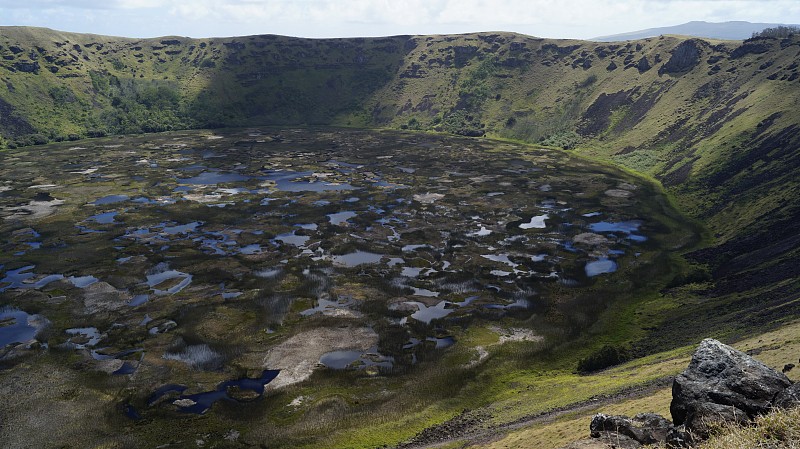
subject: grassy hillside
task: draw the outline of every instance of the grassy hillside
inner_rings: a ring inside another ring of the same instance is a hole
[[[46,29],[9,27],[0,30],[3,88],[0,94],[5,111],[2,133],[6,140],[22,143],[111,134],[159,131],[184,128],[230,126],[257,123],[329,123],[342,111],[358,110],[376,87],[384,84],[399,65],[407,38],[332,40],[306,40],[269,36],[223,39],[164,38],[139,40],[54,32]]]
[[[530,448],[535,441],[535,447],[545,449],[587,447],[582,445],[564,446],[571,442],[588,438],[592,416],[597,413],[634,415],[645,412],[653,412],[669,417],[669,406],[672,398],[671,379],[686,368],[696,347],[692,345],[669,352],[627,363],[603,372],[584,377],[574,383],[580,388],[595,388],[593,397],[578,407],[550,414],[528,426],[519,427],[509,426],[508,432],[496,432],[491,438],[466,438],[464,440],[479,441],[478,447],[514,449]],[[797,414],[794,410],[759,419],[753,427],[724,429],[721,434],[699,448],[781,447],[781,438],[797,431],[796,427],[786,422]],[[777,370],[788,362],[793,362],[798,348],[798,322],[786,324],[780,329],[731,343],[738,349],[753,355],[760,361]],[[640,387],[627,389],[615,395],[614,388],[619,388],[619,382]],[[794,381],[798,381],[798,373],[790,372],[786,375]],[[648,382],[648,380],[659,376],[666,382]],[[473,447],[464,444],[452,447]]]
[[[540,39],[508,33],[314,40],[271,36],[201,39],[178,38],[132,39],[65,33],[35,28],[4,27],[0,29],[0,145],[12,146],[111,134],[256,124],[319,124],[435,130],[473,136],[486,135],[559,146],[640,172],[661,181],[682,209],[708,226],[711,232],[707,248],[690,255],[692,262],[665,292],[681,302],[640,344],[645,351],[689,343],[712,330],[729,335],[778,323],[787,316],[796,316],[800,292],[798,254],[800,208],[797,201],[800,136],[800,74],[797,61],[800,38],[715,41],[667,36],[623,43],[604,43]]]

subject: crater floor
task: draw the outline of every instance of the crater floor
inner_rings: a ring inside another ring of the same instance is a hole
[[[544,348],[583,332],[616,296],[640,285],[642,278],[669,270],[663,255],[689,238],[653,187],[629,175],[561,152],[502,142],[428,134],[340,129],[261,129],[195,131],[91,140],[10,151],[0,154],[0,364],[0,384],[10,390],[20,375],[30,382],[0,402],[0,413],[19,430],[5,438],[34,434],[58,421],[76,424],[95,417],[104,429],[127,429],[125,434],[164,437],[151,423],[178,420],[190,414],[219,417],[176,432],[199,435],[249,414],[273,438],[288,438],[286,429],[297,429],[331,407],[344,407],[342,414],[329,419],[330,427],[344,426],[347,409],[357,403],[361,413],[424,391],[407,387],[444,376],[428,368],[438,365],[464,372],[479,372],[494,348],[507,344]],[[82,436],[68,426],[56,439],[65,443]],[[52,389],[81,392],[67,398],[53,397]],[[333,388],[346,404],[329,404]],[[45,407],[66,400],[77,402],[73,407]]]

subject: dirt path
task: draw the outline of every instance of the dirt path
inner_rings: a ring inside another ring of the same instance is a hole
[[[674,376],[666,376],[641,385],[627,388],[613,394],[596,396],[580,402],[534,415],[529,415],[507,423],[486,425],[491,418],[490,413],[486,410],[466,410],[455,417],[441,424],[423,430],[409,441],[396,446],[397,449],[416,449],[437,448],[457,441],[467,443],[471,445],[481,446],[504,437],[508,432],[537,424],[548,424],[567,414],[588,411],[604,405],[615,403],[625,400],[644,397],[670,385]],[[587,427],[586,432],[587,438],[589,433]]]

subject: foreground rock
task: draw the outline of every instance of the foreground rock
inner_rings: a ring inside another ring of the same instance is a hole
[[[736,349],[711,339],[702,340],[687,369],[676,377],[672,388],[673,397],[670,410],[675,425],[686,424],[686,428],[704,432],[707,421],[741,421],[768,412],[777,396],[792,384],[786,376],[770,368]]]
[[[796,383],[791,386],[780,393],[776,398],[773,405],[778,408],[788,408],[800,406],[800,383]]]
[[[610,433],[614,433],[626,436],[641,444],[652,444],[665,441],[667,434],[672,429],[672,424],[666,419],[658,414],[650,413],[642,413],[630,418],[623,416],[613,416],[602,414],[598,414],[593,417],[590,425],[591,437],[596,438],[606,436]]]
[[[599,442],[624,441],[624,447],[662,443],[671,448],[689,447],[696,442],[708,438],[713,428],[721,424],[744,424],[775,407],[786,408],[800,405],[800,384],[794,384],[783,374],[765,365],[740,351],[712,339],[706,339],[701,342],[688,367],[674,379],[672,391],[673,397],[670,407],[673,423],[658,415],[649,413],[636,415],[633,419],[623,416],[595,415],[590,426],[591,436]]]

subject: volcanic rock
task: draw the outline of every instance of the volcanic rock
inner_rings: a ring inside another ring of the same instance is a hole
[[[653,413],[642,413],[630,418],[626,416],[613,416],[602,414],[598,414],[593,417],[590,426],[590,430],[592,438],[600,438],[605,433],[612,432],[629,437],[639,443],[644,444],[653,444],[659,442],[665,442],[667,434],[673,426],[668,420],[661,416]]]
[[[678,425],[686,423],[690,429],[704,416],[714,414],[739,421],[739,417],[751,419],[760,414],[768,412],[777,395],[792,384],[785,375],[770,368],[740,351],[712,339],[704,339],[696,351],[687,369],[676,377],[672,389],[673,397],[670,409],[674,423]]]

